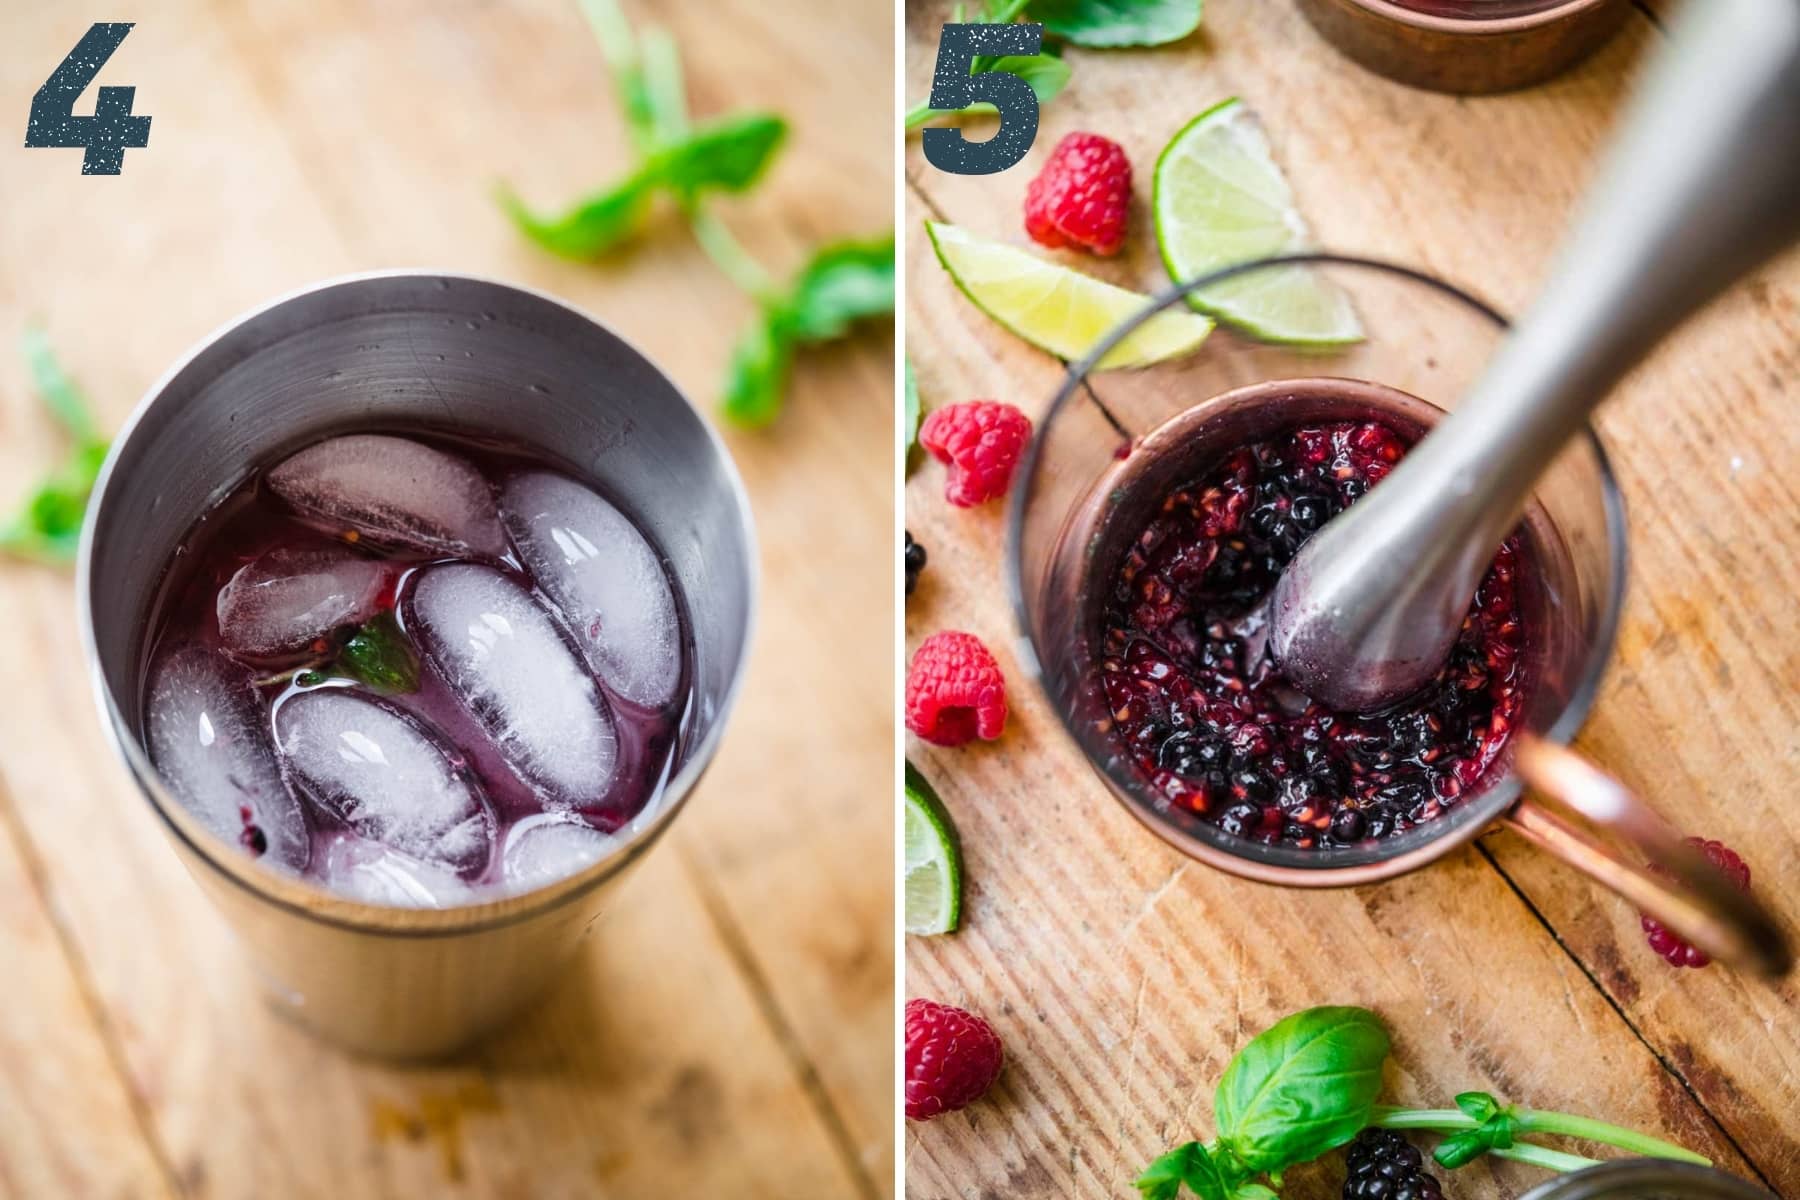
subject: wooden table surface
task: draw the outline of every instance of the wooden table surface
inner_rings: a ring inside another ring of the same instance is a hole
[[[1439,1107],[1473,1087],[1531,1106],[1580,1112],[1673,1137],[1785,1196],[1800,1197],[1800,991],[1713,968],[1677,973],[1649,951],[1632,908],[1507,833],[1496,833],[1427,870],[1384,885],[1314,894],[1250,884],[1190,862],[1143,831],[1090,773],[1009,652],[1014,626],[1000,589],[1002,509],[952,510],[941,501],[942,470],[928,463],[906,485],[907,527],[927,544],[931,564],[905,611],[908,650],[938,628],[971,629],[998,653],[1014,711],[999,742],[944,751],[909,740],[908,752],[936,783],[960,827],[968,870],[963,930],[950,938],[908,938],[905,993],[975,1007],[996,1024],[1010,1062],[989,1100],[906,1133],[907,1194],[915,1199],[1134,1196],[1129,1180],[1161,1149],[1212,1133],[1212,1088],[1236,1048],[1281,1015],[1315,1003],[1355,1003],[1378,1009],[1396,1037],[1384,1098]],[[928,167],[913,138],[907,150],[907,346],[927,406],[985,395],[1043,411],[1061,368],[976,313],[937,266],[919,224],[933,217],[1023,245],[1022,190],[1061,134],[1081,128],[1119,139],[1136,167],[1133,249],[1122,262],[1068,261],[1142,289],[1166,282],[1147,229],[1148,172],[1160,147],[1193,113],[1238,94],[1260,115],[1321,245],[1421,265],[1515,312],[1529,300],[1645,53],[1662,37],[1660,7],[1636,9],[1618,40],[1572,75],[1525,93],[1469,100],[1412,91],[1366,73],[1336,55],[1285,0],[1208,0],[1202,32],[1172,47],[1132,52],[1069,52],[1073,82],[1046,108],[1032,156],[1000,176],[964,179]],[[1613,669],[1579,743],[1684,827],[1743,849],[1761,895],[1791,931],[1800,917],[1800,811],[1791,800],[1800,754],[1800,490],[1792,464],[1800,450],[1800,263],[1790,256],[1733,291],[1662,349],[1598,421],[1627,497],[1633,560],[1630,597]],[[923,95],[945,3],[908,6],[906,90]],[[1448,1183],[1461,1199],[1517,1196],[1543,1173],[1474,1164]],[[1339,1164],[1290,1173],[1289,1200],[1335,1198]]]
[[[81,659],[69,571],[0,564],[0,1114],[0,1196],[33,1200],[138,1197],[877,1197],[893,1192],[892,814],[879,781],[893,778],[891,464],[893,337],[877,331],[805,357],[795,373],[788,413],[767,433],[727,433],[757,510],[765,576],[760,629],[741,706],[707,782],[547,1004],[493,1040],[447,1065],[403,1069],[352,1059],[267,1012],[230,935],[184,872],[102,738]],[[549,259],[512,232],[490,198],[499,177],[548,208],[618,175],[628,152],[602,59],[573,2],[183,3],[150,5],[99,81],[133,85],[154,132],[117,178],[82,178],[78,151],[0,151],[0,504],[10,505],[61,449],[10,347],[34,317],[114,426],[177,354],[248,306],[323,276],[378,267],[435,265],[546,288],[616,325],[698,398],[714,397],[733,338],[752,311],[672,218],[615,263],[588,267]],[[771,266],[787,272],[820,240],[880,233],[892,224],[892,9],[882,0],[833,5],[646,3],[684,46],[694,111],[775,106],[794,121],[790,144],[764,187],[719,212]],[[94,17],[66,6],[5,2],[0,105],[15,139],[33,93]]]

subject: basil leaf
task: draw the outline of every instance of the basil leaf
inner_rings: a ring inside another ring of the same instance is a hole
[[[658,152],[647,164],[647,173],[658,182],[689,195],[707,189],[721,189],[738,193],[755,183],[776,153],[788,130],[784,119],[772,113],[753,112],[734,115],[702,125],[688,136]]]
[[[779,316],[786,333],[797,341],[810,342],[827,340],[843,335],[854,321],[891,313],[895,303],[895,267],[893,235],[870,242],[845,242],[821,248],[802,271]]]
[[[365,623],[345,644],[339,654],[339,669],[384,695],[416,692],[419,686],[419,662],[391,612],[384,612]]]
[[[1081,46],[1096,48],[1161,45],[1188,36],[1200,25],[1202,0],[1034,0],[1029,6],[1029,17],[1044,24],[1046,31]]]
[[[1278,1194],[1268,1187],[1259,1183],[1246,1182],[1238,1185],[1231,1193],[1231,1200],[1280,1200]]]
[[[923,410],[910,358],[905,358],[904,363],[904,420],[906,432],[906,470],[909,475],[917,446],[917,439],[922,422]]]
[[[1071,67],[1060,58],[1048,52],[1030,56],[980,56],[975,59],[971,72],[972,76],[997,71],[1013,74],[1024,80],[1032,89],[1040,103],[1049,103],[1067,84],[1072,74]],[[973,107],[992,111],[992,105],[981,104]]]
[[[791,355],[791,344],[765,312],[741,336],[733,352],[721,405],[722,413],[736,424],[752,427],[762,427],[770,424],[779,413]]]
[[[1214,1104],[1219,1141],[1253,1174],[1278,1171],[1291,1164],[1309,1161],[1351,1139],[1368,1123],[1390,1042],[1378,1018],[1366,1009],[1324,1006],[1292,1014],[1251,1041],[1233,1059],[1219,1083]]]
[[[972,65],[971,76],[994,71],[1002,71],[1016,75],[1025,81],[1041,104],[1050,102],[1067,84],[1071,76],[1071,67],[1047,51],[1037,56],[977,56]],[[979,114],[996,112],[994,106],[986,102],[979,102],[960,110],[937,110],[921,105],[906,115],[905,124],[909,129],[937,117],[954,113]]]
[[[502,185],[498,200],[519,230],[549,252],[572,259],[591,259],[616,248],[636,231],[652,192],[652,178],[642,170],[607,191],[597,193],[558,217],[545,219],[533,214],[511,190]]]
[[[1225,1178],[1221,1167],[1202,1143],[1195,1141],[1179,1147],[1155,1159],[1134,1182],[1145,1200],[1175,1200],[1182,1185],[1204,1200],[1232,1200],[1235,1183]]]
[[[1433,1159],[1446,1169],[1456,1169],[1485,1154],[1492,1147],[1482,1129],[1464,1131],[1444,1140],[1433,1152]]]
[[[1459,1094],[1455,1097],[1456,1106],[1466,1115],[1477,1122],[1485,1122],[1494,1116],[1501,1108],[1493,1095],[1483,1092],[1473,1091]]]

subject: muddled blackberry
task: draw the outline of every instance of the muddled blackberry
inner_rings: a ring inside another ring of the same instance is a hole
[[[1484,778],[1510,734],[1524,700],[1521,659],[1525,635],[1516,604],[1522,550],[1517,535],[1502,546],[1479,590],[1448,664],[1420,694],[1377,715],[1335,713],[1295,690],[1264,658],[1252,662],[1243,617],[1257,609],[1306,539],[1381,479],[1405,451],[1401,436],[1377,421],[1296,426],[1233,452],[1205,475],[1170,493],[1122,557],[1103,613],[1101,677],[1114,736],[1138,764],[1158,798],[1238,836],[1308,848],[1342,846],[1392,836],[1438,816]]]
[[[1347,1179],[1342,1191],[1342,1200],[1443,1200],[1444,1194],[1437,1179],[1425,1171],[1422,1153],[1396,1131],[1370,1128],[1361,1132],[1346,1150]]]
[[[911,595],[915,589],[918,577],[926,565],[927,554],[924,546],[913,539],[909,531],[906,531],[903,555],[903,563],[905,574],[905,590],[907,595]]]

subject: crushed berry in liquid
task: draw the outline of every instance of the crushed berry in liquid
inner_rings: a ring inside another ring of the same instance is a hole
[[[1235,451],[1206,475],[1169,495],[1123,556],[1101,615],[1102,680],[1114,737],[1161,798],[1236,837],[1312,850],[1388,838],[1437,817],[1483,779],[1515,727],[1524,697],[1522,652],[1525,634],[1517,605],[1520,538],[1506,540],[1482,581],[1448,663],[1420,693],[1376,715],[1334,713],[1291,687],[1266,659],[1249,664],[1239,622],[1265,599],[1305,539],[1387,475],[1409,442],[1385,424],[1363,421],[1301,425]]]

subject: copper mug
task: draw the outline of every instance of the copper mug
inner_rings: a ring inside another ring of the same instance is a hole
[[[1173,288],[1109,334],[1067,377],[1042,419],[1012,488],[1007,518],[1006,582],[1020,627],[1019,655],[1102,781],[1136,819],[1183,853],[1234,875],[1285,886],[1330,887],[1374,883],[1428,865],[1500,822],[1609,887],[1715,958],[1777,974],[1791,965],[1787,938],[1763,906],[1731,884],[1635,794],[1568,746],[1589,712],[1613,649],[1624,596],[1626,549],[1623,503],[1602,445],[1591,429],[1545,468],[1522,524],[1535,576],[1526,594],[1528,691],[1519,728],[1486,778],[1436,818],[1384,840],[1343,847],[1307,849],[1242,839],[1154,797],[1106,731],[1096,641],[1106,582],[1155,501],[1233,448],[1277,426],[1371,412],[1420,434],[1465,393],[1507,328],[1497,311],[1427,273],[1373,261],[1327,255],[1303,255],[1234,267]],[[1138,372],[1095,374],[1092,366],[1148,319],[1193,293],[1228,285],[1242,300],[1279,272],[1312,271],[1347,293],[1364,327],[1361,341],[1333,347],[1293,347],[1219,329],[1187,360]]]
[[[321,283],[254,310],[208,338],[153,385],[114,443],[94,494],[81,549],[78,588],[81,627],[104,727],[184,864],[232,927],[281,1010],[329,1039],[361,1051],[401,1058],[451,1051],[507,1019],[551,984],[628,874],[677,816],[712,759],[736,697],[750,640],[756,590],[756,556],[749,506],[732,459],[700,413],[650,360],[603,325],[546,296],[482,279],[420,272],[384,272]],[[670,779],[606,858],[537,890],[441,910],[367,905],[271,870],[203,828],[160,782],[143,748],[142,670],[150,608],[172,554],[194,520],[256,468],[323,436],[373,424],[464,432],[524,445],[627,498],[669,561],[688,604],[696,694]]]

